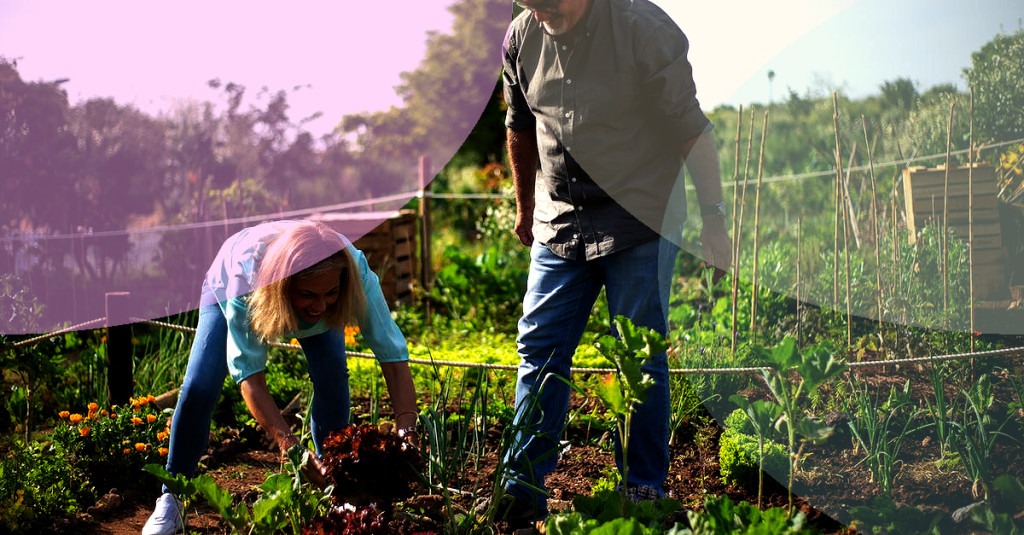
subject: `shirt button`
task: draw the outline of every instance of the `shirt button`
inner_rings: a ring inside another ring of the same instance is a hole
[[[571,180],[571,182],[575,183],[577,182],[577,178],[576,177],[572,177]]]
[[[571,112],[567,112],[563,115],[567,118],[570,118],[571,116]]]
[[[578,239],[579,237],[579,233],[574,233],[573,236],[574,239]]]
[[[582,211],[583,209],[583,207],[581,206],[577,206],[577,211]]]
[[[572,84],[572,80],[571,79],[567,79],[566,83],[568,84],[566,85],[570,85]]]
[[[562,47],[561,47],[563,51],[567,50],[567,45],[562,45]]]

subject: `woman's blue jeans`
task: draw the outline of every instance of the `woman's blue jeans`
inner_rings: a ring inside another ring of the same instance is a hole
[[[228,371],[226,358],[227,336],[227,324],[222,311],[217,304],[200,308],[196,335],[172,420],[168,458],[166,468],[169,473],[194,477],[199,460],[207,449],[212,416]],[[311,424],[313,437],[318,455],[328,432],[345,427],[349,422],[350,398],[344,336],[340,330],[334,330],[298,340],[306,357],[314,392],[311,410]]]
[[[570,398],[570,369],[574,352],[582,336],[601,288],[605,289],[610,316],[624,315],[640,326],[648,327],[666,336],[669,290],[678,247],[665,239],[655,240],[593,260],[566,260],[552,253],[547,247],[535,242],[531,251],[531,264],[517,342],[520,359],[516,392],[515,438],[507,458],[507,492],[518,499],[531,502],[539,510],[545,510],[544,478],[557,464],[559,438],[564,426]],[[647,392],[647,401],[634,412],[630,433],[628,484],[655,488],[660,492],[669,469],[669,414],[670,406],[667,357],[663,352],[648,360],[643,368],[656,382]],[[621,452],[617,442],[616,461],[621,472]]]

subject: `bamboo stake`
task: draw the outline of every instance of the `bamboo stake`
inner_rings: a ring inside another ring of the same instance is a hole
[[[943,306],[944,324],[947,329],[949,324],[948,309],[948,251],[947,244],[948,222],[948,186],[950,162],[952,121],[955,104],[955,99],[951,97],[949,116],[947,127],[947,136],[945,166],[943,205],[943,217],[941,244],[941,272],[943,287]]]
[[[752,106],[750,110],[751,115],[743,176],[743,185],[740,203],[739,224],[737,232],[737,236],[742,236],[745,212],[745,200],[749,175],[749,165],[753,134],[754,116],[754,107]],[[736,306],[738,289],[738,281],[734,291],[733,330],[733,351],[735,347],[738,331],[735,327]],[[740,264],[741,244],[741,240],[735,239],[735,252],[734,257],[736,262],[738,274]]]
[[[879,238],[877,220],[877,202],[876,179],[873,166],[873,155],[867,133],[865,116],[861,115],[863,132],[865,137],[865,143],[868,153],[868,158],[871,194],[871,223],[876,267],[877,315],[880,341],[884,347],[884,339],[882,335],[882,311],[883,293],[881,281],[881,272]]]
[[[973,129],[974,109],[974,92],[972,86],[970,92],[970,120],[968,162],[968,220],[969,224],[968,235],[969,267],[970,333],[970,352],[975,353],[975,310],[973,246],[973,228],[974,224],[973,201],[973,191],[974,145]],[[971,360],[972,380],[974,376],[974,360],[972,356]]]
[[[860,233],[857,224],[858,218],[852,202],[849,189],[850,183],[850,170],[852,169],[858,147],[857,141],[854,141],[844,175],[845,179],[843,183],[844,187],[844,194],[846,209],[850,215],[850,227],[856,248],[859,249],[860,245]]]
[[[836,152],[837,178],[834,190],[834,236],[833,259],[833,276],[832,280],[833,296],[832,304],[833,310],[838,304],[838,281],[839,273],[838,269],[839,261],[839,227],[841,215],[840,211],[841,207],[840,193],[841,187],[841,171],[842,165],[840,157]],[[836,144],[837,148],[839,144],[838,123],[838,93],[833,91],[833,118]]]
[[[800,346],[801,342],[802,324],[800,311],[801,297],[801,270],[802,248],[802,215],[798,219],[796,274],[796,301],[797,341],[797,346]]]
[[[764,151],[769,112],[766,110],[764,116],[761,138],[757,178],[757,183],[755,199],[755,211],[753,253],[752,301],[751,308],[751,325],[752,337],[756,336],[756,311],[758,287],[758,250],[759,228],[759,219],[760,197],[762,186]]]
[[[849,208],[848,189],[844,179],[841,148],[841,140],[838,121],[839,116],[838,107],[837,92],[833,92],[834,113],[833,114],[836,146],[835,151],[837,170],[837,190],[840,196],[838,208],[841,208],[841,215],[843,230],[843,255],[845,263],[845,283],[847,342],[847,346],[852,345],[851,308],[850,274],[849,257],[849,221],[851,214]]]
[[[737,206],[739,194],[738,180],[739,176],[739,159],[743,108],[741,103],[737,113],[737,126],[735,140],[734,167],[733,181],[732,228],[733,243],[732,248],[733,255],[732,260],[733,266],[732,270],[731,299],[732,310],[731,325],[731,351],[735,356],[738,329],[736,324],[737,318],[737,302],[739,271],[739,260],[738,256],[740,236],[739,235]]]

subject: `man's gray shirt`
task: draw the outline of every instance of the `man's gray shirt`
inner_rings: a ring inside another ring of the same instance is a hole
[[[682,143],[703,133],[711,125],[699,108],[690,64],[687,59],[688,41],[680,29],[661,9],[646,0],[593,0],[590,9],[569,33],[561,36],[549,36],[529,11],[524,11],[511,23],[504,44],[503,86],[508,107],[505,126],[514,131],[536,131],[540,164],[536,181],[535,238],[563,258],[576,259],[581,252],[586,260],[599,257],[654,239],[663,229],[680,227],[685,219],[685,198],[681,185]]]

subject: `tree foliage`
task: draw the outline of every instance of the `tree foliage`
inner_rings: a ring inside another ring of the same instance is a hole
[[[983,140],[1005,141],[1024,137],[1024,29],[1009,35],[999,35],[971,55],[972,65],[963,72],[974,92],[976,139]]]

